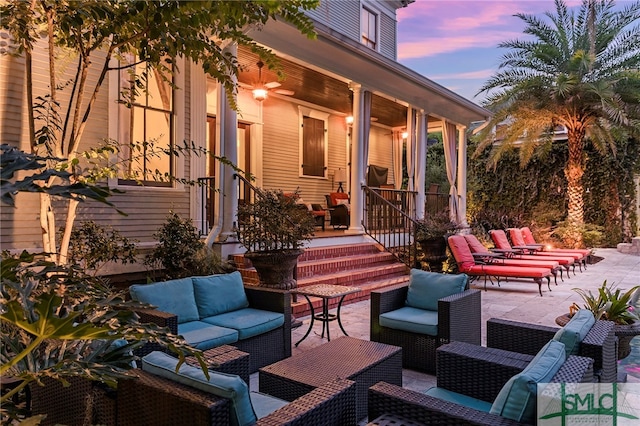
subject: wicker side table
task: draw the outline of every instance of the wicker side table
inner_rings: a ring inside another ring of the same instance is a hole
[[[209,370],[238,375],[249,385],[250,367],[250,362],[249,354],[229,345],[225,345],[207,350],[203,352],[203,356],[208,366]],[[192,366],[201,367],[195,357],[186,357],[186,363]]]

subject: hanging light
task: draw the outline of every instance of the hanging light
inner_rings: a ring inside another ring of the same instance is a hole
[[[253,97],[256,100],[261,102],[264,101],[267,97],[267,90],[263,88],[257,88],[252,91]]]

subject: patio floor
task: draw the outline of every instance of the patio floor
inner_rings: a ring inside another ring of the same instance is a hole
[[[530,280],[502,282],[500,287],[488,285],[488,291],[482,291],[482,343],[486,342],[486,321],[490,318],[501,318],[546,325],[556,326],[554,319],[568,310],[573,301],[581,305],[581,297],[571,289],[578,287],[596,292],[605,279],[610,285],[615,284],[624,290],[640,284],[640,256],[623,254],[614,249],[595,249],[595,255],[605,259],[590,265],[586,269],[555,285],[551,284],[551,293],[543,284],[543,296],[538,295],[538,286]],[[342,310],[342,323],[351,337],[369,340],[369,300],[344,306]],[[435,385],[435,376],[428,375],[405,369],[403,373],[403,387],[420,391]],[[628,380],[640,382],[640,337],[632,341],[632,354],[622,362],[620,368],[625,368],[629,376]],[[319,336],[322,324],[316,323],[312,332],[298,347],[293,347],[292,354],[298,354],[327,342]],[[303,321],[303,325],[292,331],[292,342],[298,341],[308,329],[309,317],[297,318]],[[336,322],[331,322],[331,337],[336,338],[342,335]],[[257,372],[251,376],[251,390],[258,390]],[[477,281],[472,284],[473,288],[483,289],[483,281]]]

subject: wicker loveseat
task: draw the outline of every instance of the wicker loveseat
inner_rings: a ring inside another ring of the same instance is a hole
[[[531,365],[533,357],[516,353],[459,342],[452,343],[439,347],[437,357],[437,390],[428,391],[431,395],[380,382],[370,388],[368,396],[368,414],[370,420],[386,414],[405,419],[421,424],[459,425],[463,424],[480,425],[517,425],[522,423],[505,416],[505,410],[500,414],[487,412],[486,408],[499,398],[504,398],[503,389],[515,383],[515,375],[528,375],[525,369],[535,368]],[[592,359],[578,356],[570,356],[565,360],[561,359],[553,365],[559,369],[546,370],[551,377],[548,383],[572,383],[589,382],[593,380]],[[521,412],[535,413],[535,398],[529,395],[525,404],[520,397],[520,402],[529,406]],[[458,402],[441,398],[453,393],[459,396]],[[550,342],[556,345],[565,346],[559,342]],[[485,405],[484,410],[476,405]],[[471,398],[477,401],[471,402],[466,398]]]
[[[436,350],[439,346],[452,341],[462,341],[480,345],[481,331],[481,294],[479,290],[468,289],[468,277],[464,275],[447,275],[411,269],[409,284],[371,292],[370,340],[378,342],[403,347],[403,367],[431,373],[435,372]]]
[[[143,285],[132,285],[129,290],[133,299],[158,307],[138,312],[142,322],[152,322],[170,329],[172,333],[182,335],[187,342],[194,347],[201,350],[228,344],[250,354],[250,373],[255,372],[261,367],[291,356],[291,313],[290,294],[284,291],[248,286],[244,286],[239,271],[230,274],[214,275],[206,277],[194,277]],[[143,356],[160,348],[152,345],[147,345],[136,355]]]

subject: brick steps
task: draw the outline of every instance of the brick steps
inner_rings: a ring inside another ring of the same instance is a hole
[[[377,244],[371,243],[362,243],[309,248],[298,258],[297,279],[298,287],[316,284],[331,284],[360,287],[362,291],[346,296],[342,305],[368,299],[371,291],[376,289],[408,282],[408,270],[406,266],[398,261],[389,253],[380,250]],[[257,274],[250,261],[246,259],[241,255],[234,255],[233,260],[241,273],[246,284],[258,284]],[[310,311],[308,304],[304,296],[299,295],[292,305],[294,315],[298,317],[309,315]],[[321,298],[311,298],[316,313],[321,310]],[[339,302],[339,298],[330,300],[330,308],[335,308]]]

